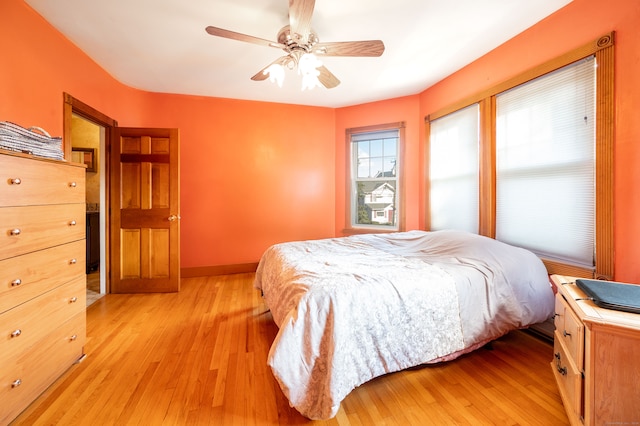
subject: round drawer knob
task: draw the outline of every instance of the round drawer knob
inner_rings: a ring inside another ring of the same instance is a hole
[[[77,335],[73,335],[70,337],[70,341],[74,341],[77,340],[78,335],[77,337]]]
[[[76,264],[77,263],[77,259],[74,258],[72,259],[68,262],[72,265]]]
[[[14,338],[20,336],[22,333],[23,332],[19,329],[17,329],[11,333],[11,337]]]
[[[13,287],[21,285],[22,283],[21,279],[17,278],[19,279],[16,279],[11,282],[11,286],[13,286]]]
[[[74,220],[72,220],[69,222],[69,226],[74,226],[78,223]]]
[[[20,235],[21,231],[19,228],[17,228],[10,230],[9,233],[12,236],[16,236]]]
[[[74,188],[78,185],[77,184],[76,182],[70,182],[69,185],[69,187]]]
[[[69,299],[69,303],[73,303],[77,302],[78,298],[77,300],[77,297],[72,297]]]
[[[15,185],[20,185],[21,183],[21,179],[19,178],[11,178],[10,180],[10,184]]]
[[[11,388],[15,388],[21,385],[22,383],[20,379],[19,379],[15,380],[15,381],[11,383]]]

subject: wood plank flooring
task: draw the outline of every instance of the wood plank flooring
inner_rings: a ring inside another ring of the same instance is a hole
[[[564,425],[568,423],[550,368],[552,345],[523,332],[513,332],[493,343],[492,349],[484,348],[451,362],[404,371],[375,379],[354,390],[343,402],[337,416],[331,420],[311,422],[290,408],[266,364],[267,353],[278,330],[259,293],[252,287],[253,273],[222,276],[182,279],[180,294],[106,295],[87,309],[87,359],[74,366],[14,421],[16,425],[406,425]]]

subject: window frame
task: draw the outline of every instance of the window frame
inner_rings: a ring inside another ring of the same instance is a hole
[[[345,218],[345,228],[342,233],[349,234],[398,232],[405,230],[404,177],[405,173],[403,172],[404,164],[405,128],[405,122],[390,123],[352,128],[346,129],[345,145],[346,149],[345,161],[346,165]],[[385,225],[354,225],[352,216],[354,203],[352,199],[355,171],[353,170],[352,135],[367,133],[390,131],[398,130],[398,136],[396,172],[396,207],[398,211],[396,226],[392,228]]]
[[[597,67],[596,72],[596,132],[595,151],[596,198],[595,213],[596,220],[595,231],[595,271],[564,263],[542,258],[549,273],[611,280],[614,276],[613,164],[614,130],[614,32],[610,32],[589,43],[522,73],[510,79],[425,117],[425,156],[429,153],[430,122],[436,119],[475,103],[480,103],[480,205],[479,210],[480,234],[495,238],[496,228],[496,154],[495,150],[496,126],[496,95],[505,91],[592,55],[596,58]],[[429,181],[429,158],[425,157],[425,228],[430,230]]]

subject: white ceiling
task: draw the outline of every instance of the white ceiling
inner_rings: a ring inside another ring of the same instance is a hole
[[[334,89],[318,88],[301,92],[301,78],[293,71],[287,71],[283,89],[268,81],[250,81],[251,76],[283,54],[279,49],[211,36],[204,31],[210,25],[274,41],[280,28],[288,23],[288,1],[281,0],[24,0],[29,5],[115,78],[126,85],[148,91],[331,107],[340,107],[420,93],[425,89],[488,52],[570,2],[568,0],[316,0],[312,25],[321,42],[381,39],[387,48],[380,58],[324,57],[323,63],[342,83]]]

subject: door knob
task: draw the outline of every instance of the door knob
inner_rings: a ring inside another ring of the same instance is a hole
[[[180,220],[182,218],[178,215],[170,215],[168,218],[169,222],[170,221]]]

